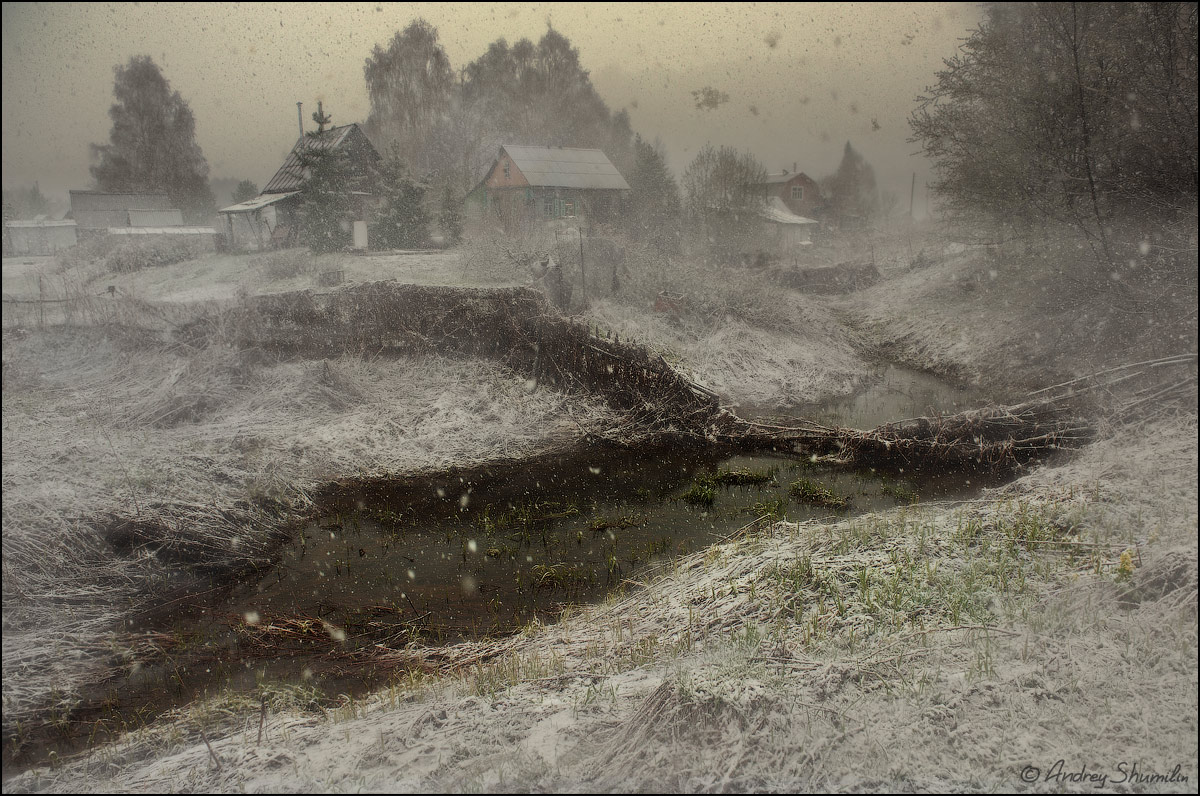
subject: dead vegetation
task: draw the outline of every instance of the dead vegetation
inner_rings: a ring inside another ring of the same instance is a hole
[[[1043,391],[1022,404],[977,410],[949,416],[901,421],[868,431],[827,427],[812,423],[783,429],[745,422],[721,408],[716,394],[678,372],[660,356],[608,332],[602,334],[552,312],[538,294],[527,289],[465,290],[379,283],[318,295],[307,292],[258,297],[220,319],[238,344],[310,356],[335,354],[343,351],[405,353],[428,351],[493,357],[534,382],[601,395],[612,408],[627,414],[619,438],[628,441],[654,434],[692,435],[726,444],[753,446],[793,445],[799,450],[863,464],[935,465],[947,467],[1008,468],[1060,449],[1080,447],[1092,437],[1084,401],[1090,392],[1109,388],[1135,374],[1126,373],[1085,386],[1081,381],[1060,385],[1059,391]],[[1187,362],[1186,357],[1145,364],[1156,367]]]
[[[1043,469],[986,498],[955,507],[930,505],[830,523],[753,523],[728,541],[669,563],[604,604],[569,611],[560,621],[512,636],[441,647],[393,649],[373,661],[396,669],[396,679],[369,698],[314,703],[307,692],[287,701],[265,685],[260,699],[230,695],[200,703],[90,755],[7,782],[10,791],[75,789],[84,774],[99,789],[160,789],[187,774],[199,790],[239,791],[277,781],[279,761],[291,767],[296,790],[330,790],[352,779],[363,789],[438,790],[502,789],[517,781],[540,790],[623,790],[632,782],[653,790],[864,789],[900,782],[915,790],[997,789],[1018,781],[1023,769],[1078,755],[1104,762],[1137,759],[1144,772],[1195,771],[1195,726],[1179,719],[1195,713],[1195,413],[1188,418],[1158,418],[1099,441],[1069,465]],[[1132,458],[1130,477],[1114,481],[1107,476],[1117,453]],[[1132,574],[1122,574],[1122,556],[1132,550]],[[329,636],[317,621],[303,635]]]
[[[178,583],[179,563],[193,573],[259,560],[280,522],[309,506],[311,486],[351,470],[369,478],[442,467],[464,458],[508,455],[586,434],[629,440],[659,432],[751,444],[799,444],[822,456],[1005,466],[1082,444],[1096,429],[1087,404],[1115,403],[1107,395],[1150,375],[1149,384],[1121,394],[1126,425],[1154,424],[1195,404],[1195,355],[1126,365],[1031,396],[1024,404],[946,417],[920,418],[865,431],[811,426],[776,428],[744,424],[721,410],[710,392],[630,340],[545,314],[541,300],[529,291],[412,291],[388,284],[340,291],[329,297],[289,294],[258,299],[229,314],[188,310],[162,325],[184,327],[183,343],[144,339],[145,312],[165,313],[164,307],[85,296],[71,299],[70,312],[106,329],[99,355],[93,347],[48,340],[58,332],[9,333],[5,341],[5,416],[37,421],[32,432],[5,427],[5,724],[51,706],[68,709],[73,697],[50,684],[79,682],[81,657],[94,662],[87,679],[122,670],[104,650],[127,601]],[[348,669],[367,664],[466,676],[482,694],[505,688],[506,659],[527,654],[518,637],[484,646],[359,652],[346,659]],[[670,721],[651,726],[649,713],[603,728],[593,761],[616,760],[644,768],[651,762],[628,737],[655,743],[680,736],[711,698],[679,681],[647,703]],[[678,610],[670,634],[662,636],[662,619],[643,615],[641,597],[620,603],[639,631],[599,645],[630,666],[655,665],[667,642],[686,643]],[[709,640],[745,630],[755,603],[697,592]],[[1119,543],[1078,543],[1058,537],[1060,549],[1094,555],[1100,572],[1119,569]],[[712,715],[746,719],[734,764],[769,738],[754,712],[720,712]],[[539,404],[497,436],[468,430],[497,424],[497,406],[519,406],[532,394]],[[725,774],[677,781],[700,787],[794,782],[788,778],[748,780]],[[758,650],[747,662],[777,664],[780,671],[807,671],[800,657]],[[739,596],[740,576],[758,565],[733,560],[721,571]],[[596,392],[624,412],[619,417],[593,403],[580,412],[579,395]],[[899,660],[862,653],[887,676],[905,671]],[[947,658],[967,665],[977,652],[955,643]],[[845,571],[836,591],[845,601],[857,572]],[[1195,612],[1192,600],[1172,590],[1173,606]],[[387,378],[371,364],[381,351],[389,355]],[[556,385],[577,395],[528,391],[541,384]],[[118,324],[140,318],[143,325],[123,333]],[[462,384],[488,386],[463,399]],[[972,630],[955,625],[945,632],[970,637]],[[1126,602],[1146,598],[1127,588]],[[844,634],[854,623],[826,628]],[[38,421],[49,411],[58,426]],[[550,656],[562,647],[537,647]]]
[[[336,478],[444,470],[452,465],[546,451],[588,432],[601,433],[614,422],[612,413],[595,400],[527,389],[523,381],[486,360],[425,355],[389,359],[385,368],[355,355],[290,361],[263,350],[233,348],[217,329],[200,345],[172,342],[144,328],[58,327],[6,332],[4,344],[4,725],[7,738],[19,721],[28,733],[56,706],[70,708],[83,685],[102,681],[113,671],[111,651],[125,644],[119,629],[122,618],[190,591],[210,589],[210,579],[268,564],[281,528],[311,512],[313,491]]]

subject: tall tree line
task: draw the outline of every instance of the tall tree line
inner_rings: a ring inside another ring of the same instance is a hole
[[[438,182],[463,192],[474,186],[503,143],[601,148],[622,172],[628,175],[634,160],[633,136],[627,113],[610,111],[593,86],[576,50],[564,35],[550,28],[536,44],[524,38],[511,45],[503,38],[492,43],[480,57],[456,71],[439,41],[436,28],[420,18],[393,36],[386,47],[376,46],[363,67],[371,107],[365,129],[375,146],[383,152],[397,145],[402,158],[417,172],[439,174]]]
[[[1195,215],[1197,187],[1197,3],[1041,3],[989,5],[979,28],[940,72],[909,121],[915,138],[935,164],[937,179],[932,186],[953,213],[1033,225],[1051,219],[1079,230],[1109,262],[1118,257],[1113,248],[1114,228],[1144,225],[1146,220]]]

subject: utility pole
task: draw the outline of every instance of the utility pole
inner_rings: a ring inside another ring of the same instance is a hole
[[[915,181],[916,175],[914,170],[910,191],[910,222],[914,217],[914,209],[913,204],[915,196]]]
[[[302,108],[302,102],[298,101],[297,104],[298,119],[299,131],[299,135],[301,139],[304,137],[303,123]]]
[[[587,291],[586,284],[586,271],[584,263],[584,248],[583,239],[585,228],[580,225],[579,231],[580,259],[583,302],[586,308]]]

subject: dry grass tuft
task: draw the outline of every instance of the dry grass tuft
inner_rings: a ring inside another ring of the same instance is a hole
[[[179,589],[199,588],[212,577],[267,564],[279,528],[311,511],[313,489],[340,477],[377,477],[534,453],[612,424],[613,414],[592,400],[527,389],[526,382],[486,360],[424,356],[367,360],[352,355],[299,361],[228,345],[218,323],[204,343],[174,344],[162,333],[116,326],[56,327],[6,334],[3,449],[4,468],[5,732],[41,713],[52,702],[68,704],[77,685],[98,680],[111,670],[110,654],[120,615]]]

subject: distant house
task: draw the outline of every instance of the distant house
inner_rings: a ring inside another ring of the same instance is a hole
[[[802,172],[796,171],[794,166],[790,173],[785,169],[781,173],[768,175],[766,182],[759,184],[764,199],[778,198],[790,212],[803,217],[811,217],[818,214],[823,204],[819,186],[814,180]]]
[[[70,217],[75,221],[80,239],[106,233],[111,229],[148,226],[152,227],[179,226],[183,224],[181,210],[171,207],[171,201],[166,192],[107,192],[87,190],[70,190],[71,208]]]
[[[597,149],[503,145],[485,177],[466,197],[467,216],[476,220],[495,218],[507,226],[519,225],[564,218],[608,221],[620,213],[624,197],[631,187],[604,153]]]
[[[378,202],[373,187],[374,175],[381,158],[357,123],[330,128],[318,134],[307,134],[299,138],[282,165],[256,198],[218,210],[224,220],[224,232],[234,250],[259,250],[296,245],[299,239],[300,211],[304,183],[308,176],[303,160],[305,155],[321,151],[338,150],[347,154],[351,172],[350,176],[360,189],[351,193],[356,199],[353,215],[342,222],[353,235],[355,248],[366,248],[368,243],[368,222],[370,211]]]
[[[4,222],[3,254],[7,256],[49,255],[76,245],[77,241],[77,223],[71,220],[50,220],[39,218],[35,220],[12,220]]]
[[[212,227],[184,225],[181,209],[173,208],[167,193],[151,191],[133,192],[108,192],[85,190],[70,190],[71,210],[68,215],[75,223],[79,241],[102,235],[122,236],[130,235],[185,239],[198,250],[210,250],[216,247],[217,230]]]

